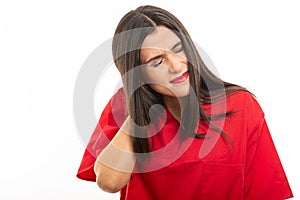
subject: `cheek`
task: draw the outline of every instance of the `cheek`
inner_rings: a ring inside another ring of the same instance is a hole
[[[164,85],[164,84],[166,80],[166,76],[163,72],[159,72],[154,70],[149,71],[151,70],[145,72],[145,79],[146,83],[153,84],[159,84]]]
[[[147,71],[147,73],[145,75],[145,83],[149,84],[150,87],[155,91],[163,95],[172,95],[172,92],[166,87],[167,83],[165,83],[166,79],[166,75],[164,73],[160,72],[159,73],[153,70],[154,71]]]

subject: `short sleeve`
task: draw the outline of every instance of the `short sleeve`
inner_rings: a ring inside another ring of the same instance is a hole
[[[96,181],[96,176],[94,172],[94,164],[97,157],[106,146],[112,139],[118,131],[120,126],[124,121],[127,115],[126,110],[126,105],[125,96],[123,92],[122,88],[117,91],[109,101],[105,107],[95,128],[91,136],[88,144],[85,150],[77,173],[77,177],[84,180],[91,181]]]
[[[248,141],[247,150],[247,157],[245,173],[245,190],[244,194],[246,199],[253,200],[251,199],[264,200],[280,200],[289,198],[293,197],[293,195],[290,187],[285,173],[277,152],[272,139],[265,119],[262,117],[257,122],[250,135],[254,135],[257,137],[252,137],[252,140]]]

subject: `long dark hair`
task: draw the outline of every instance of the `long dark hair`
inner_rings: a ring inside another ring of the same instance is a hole
[[[174,15],[163,9],[153,6],[148,5],[139,7],[135,10],[128,12],[120,21],[116,29],[113,41],[112,49],[114,61],[122,77],[125,93],[127,96],[127,104],[129,114],[135,123],[140,126],[147,126],[150,122],[149,111],[151,107],[156,104],[164,105],[162,95],[154,91],[150,86],[146,84],[141,87],[135,88],[135,81],[141,81],[142,74],[140,70],[136,70],[135,73],[127,73],[132,69],[142,64],[140,58],[140,49],[145,37],[154,31],[157,26],[165,26],[174,32],[180,39],[182,43],[184,51],[187,57],[188,63],[190,81],[190,85],[193,90],[193,94],[197,98],[193,98],[192,93],[188,98],[188,102],[182,114],[181,121],[181,125],[184,131],[182,137],[195,136],[194,130],[200,117],[215,128],[223,137],[229,139],[226,134],[218,127],[213,125],[211,121],[215,119],[224,118],[232,114],[232,111],[228,111],[214,115],[206,115],[203,109],[202,104],[212,103],[229,94],[234,92],[247,89],[237,85],[223,81],[211,72],[206,66],[202,60],[195,45],[189,35],[187,31],[182,24]],[[147,153],[151,151],[146,133],[142,131],[133,130],[133,148],[136,153]],[[195,109],[195,105],[199,105],[199,109]],[[155,111],[159,114],[159,110]]]

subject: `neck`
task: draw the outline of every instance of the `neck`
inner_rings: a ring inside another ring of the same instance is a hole
[[[180,122],[181,118],[181,113],[185,107],[187,102],[188,97],[187,96],[183,97],[164,96],[163,96],[163,99],[165,104],[170,112],[176,120]]]

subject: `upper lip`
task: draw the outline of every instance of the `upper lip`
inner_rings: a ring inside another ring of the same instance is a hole
[[[183,75],[184,74],[188,72],[189,71],[186,71],[184,72],[180,75],[174,78],[169,82],[171,83],[177,81],[177,79],[181,79]]]

